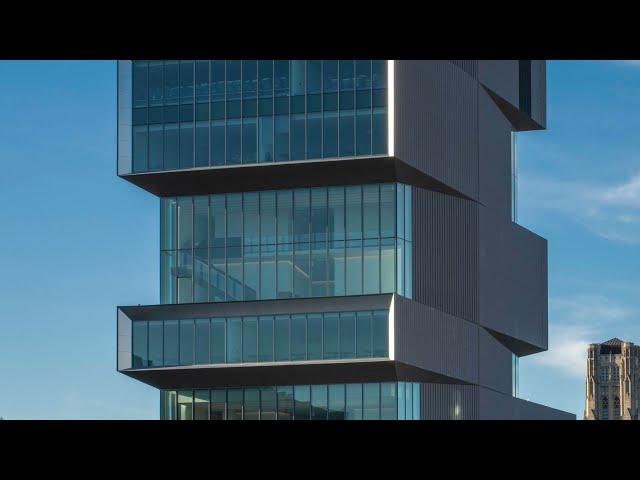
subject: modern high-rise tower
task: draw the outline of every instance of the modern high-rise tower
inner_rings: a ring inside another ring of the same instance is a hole
[[[515,180],[514,132],[541,129],[546,125],[546,69],[544,61],[222,60],[146,61],[118,62],[118,176],[160,197],[160,305],[118,307],[118,371],[160,389],[161,419],[412,419],[575,418],[570,414],[517,398],[518,358],[547,349],[547,241],[514,222]]]
[[[640,347],[617,338],[613,338],[601,344],[590,344],[588,348],[586,390],[586,400],[584,418],[588,420],[638,420],[640,393]]]

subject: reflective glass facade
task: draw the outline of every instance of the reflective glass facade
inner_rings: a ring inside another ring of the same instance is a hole
[[[386,382],[384,383],[369,383],[279,386],[190,390],[161,390],[161,419],[166,420],[341,420],[420,420],[420,383]]]
[[[412,187],[391,183],[269,191],[161,198],[161,303],[185,303],[239,301],[394,293],[412,298]]]
[[[364,358],[388,358],[388,310],[383,310],[368,311],[232,317],[221,317],[198,319],[134,321],[132,325],[132,368],[150,368],[182,365],[247,363]]]
[[[387,60],[217,60],[141,61],[132,63],[132,173],[202,167],[292,161],[342,157],[387,155]]]

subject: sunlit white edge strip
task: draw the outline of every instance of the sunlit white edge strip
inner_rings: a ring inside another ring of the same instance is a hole
[[[388,343],[389,341],[388,350],[389,357],[390,361],[395,359],[395,344],[394,331],[395,333],[394,316],[395,309],[394,304],[395,298],[395,294],[393,294],[391,300],[389,308],[388,323]]]
[[[387,71],[388,93],[387,103],[388,107],[388,152],[389,156],[394,156],[394,119],[395,93],[394,89],[395,85],[394,64],[394,60],[387,60]]]

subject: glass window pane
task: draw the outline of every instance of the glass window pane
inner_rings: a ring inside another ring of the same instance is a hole
[[[208,119],[205,121],[200,121],[196,123],[195,138],[195,167],[204,167],[209,166],[209,147],[210,143],[209,134],[209,122]]]
[[[262,116],[259,118],[258,131],[259,138],[258,143],[258,162],[263,163],[269,163],[274,161],[274,120],[272,116]]]
[[[404,242],[404,295],[408,298],[412,298],[412,242]]]
[[[241,119],[230,119],[227,120],[226,131],[226,164],[230,165],[235,164],[241,164],[241,144],[242,140],[241,133]]]
[[[363,386],[363,420],[380,420],[380,384],[376,383],[365,383]]]
[[[372,316],[370,311],[363,311],[361,312],[357,312],[356,323],[356,358],[367,358],[372,356]]]
[[[210,218],[209,222],[210,230],[209,237],[210,235],[210,245],[216,247],[225,247],[226,227],[226,220],[225,197],[224,193],[217,195],[211,195],[210,200]]]
[[[340,358],[355,358],[355,312],[344,312],[340,314]]]
[[[277,417],[278,420],[293,420],[293,408],[294,404],[293,399],[293,386],[279,386],[277,389],[278,414]]]
[[[375,294],[380,293],[380,252],[379,241],[376,239],[369,239],[364,240],[363,253],[363,294]]]
[[[242,194],[227,194],[227,245],[232,246],[238,246],[242,244]]]
[[[222,389],[218,389],[214,390],[211,390],[210,405],[210,420],[226,420],[226,390]]]
[[[328,235],[331,240],[345,240],[345,192],[344,187],[330,187],[328,190]]]
[[[404,279],[404,241],[399,238],[396,242],[396,292],[401,295],[405,296]]]
[[[254,363],[258,361],[257,352],[257,317],[244,317],[242,321],[243,325],[242,339],[243,349],[243,362],[248,363]]]
[[[277,298],[293,298],[293,257],[292,244],[283,244],[277,246]]]
[[[133,368],[146,368],[148,365],[148,327],[146,321],[134,321],[132,324],[133,348]]]
[[[162,105],[163,101],[163,61],[150,61],[149,64],[148,88],[149,96],[149,105],[154,106]]]
[[[194,365],[194,320],[180,320],[180,365]]]
[[[388,311],[384,310],[378,310],[373,312],[373,357],[388,357]]]
[[[195,364],[206,364],[210,363],[209,355],[210,341],[210,323],[209,319],[195,319]]]
[[[387,60],[372,60],[372,66],[373,88],[386,88],[387,84],[386,82],[387,76]]]
[[[421,420],[420,403],[420,383],[412,383],[413,391],[413,420]]]
[[[293,243],[293,191],[278,191],[277,196],[277,231],[278,243]]]
[[[211,123],[210,139],[211,143],[211,165],[216,166],[224,165],[226,160],[226,129],[224,120],[213,120]]]
[[[163,125],[149,125],[149,170],[154,171],[163,170],[164,141],[163,136]]]
[[[242,157],[243,155],[242,164],[257,163],[257,119],[253,116],[252,118],[243,118],[242,137]]]
[[[190,391],[178,391],[178,420],[193,420],[193,392],[189,390]]]
[[[209,420],[209,390],[194,390],[194,420]]]
[[[275,361],[288,361],[291,359],[290,354],[290,319],[288,315],[280,315],[275,317]]]
[[[274,360],[274,320],[273,316],[260,316],[258,322],[258,362],[270,362]]]
[[[181,123],[180,126],[180,168],[192,168],[194,165],[194,128],[193,123]]]
[[[345,418],[348,420],[362,420],[363,414],[362,394],[363,386],[362,384],[346,384],[346,405]]]
[[[148,61],[134,61],[133,64],[132,80],[133,84],[133,106],[136,107],[147,106],[148,102]]]
[[[210,62],[206,60],[196,61],[195,68],[195,93],[197,103],[209,102],[209,72]]]
[[[372,114],[370,109],[358,109],[356,112],[356,150],[355,154],[360,156],[369,155],[371,154],[372,129]]]
[[[193,303],[193,259],[192,250],[182,250],[178,252],[177,285],[177,297],[178,303]]]
[[[327,296],[343,296],[346,292],[345,283],[346,279],[345,274],[345,242],[341,241],[329,243],[328,261],[327,264]]]
[[[380,256],[380,284],[381,293],[391,293],[395,291],[395,258],[396,254],[395,249],[395,240],[392,238],[381,239]]]
[[[260,193],[260,244],[275,244],[276,240],[276,191],[264,191]]]
[[[325,313],[323,321],[323,359],[335,359],[340,358],[339,341],[339,314],[335,313]]]
[[[342,157],[355,155],[354,140],[355,142],[355,127],[354,123],[355,119],[353,110],[348,110],[344,111],[341,109],[339,119],[339,141],[340,147],[339,156]]]
[[[238,317],[227,319],[227,343],[226,347],[227,357],[227,363],[238,363],[242,362],[242,319]]]
[[[239,100],[241,93],[241,61],[237,60],[226,60],[226,77],[227,99],[230,100]]]
[[[397,420],[397,384],[392,382],[387,382],[380,385],[381,391],[381,411],[380,415],[381,420]]]
[[[177,104],[179,97],[179,65],[178,61],[165,61],[164,68],[164,95],[165,105]]]
[[[310,243],[296,243],[294,249],[294,296],[297,298],[306,298],[310,296]]]
[[[359,240],[352,240],[347,242],[346,243],[346,295],[362,295],[362,242]]]
[[[225,61],[223,60],[211,61],[211,101],[224,101],[225,97]]]
[[[244,247],[244,293],[243,299],[246,301],[258,300],[259,296],[259,246],[248,246]]]
[[[306,157],[306,118],[304,113],[297,113],[291,116],[291,160],[304,160]]]
[[[328,417],[329,420],[342,420],[346,419],[345,402],[345,385],[341,384],[328,385],[328,408],[329,412]]]
[[[261,393],[261,405],[260,407],[261,411],[260,416],[261,420],[276,420],[276,387],[263,387],[260,389]]]
[[[207,248],[203,249],[194,250],[194,302],[208,302],[209,273],[208,254],[209,252]]]
[[[311,385],[311,420],[326,420],[328,412],[327,397],[327,385]]]
[[[327,205],[327,188],[315,188],[311,190],[311,233],[313,241],[326,241],[327,239],[328,216]]]
[[[211,354],[211,363],[225,363],[226,359],[225,351],[226,349],[226,322],[224,318],[213,318],[211,321],[211,329],[210,336],[211,348],[210,346]]]
[[[296,189],[294,192],[294,234],[296,242],[310,242],[310,189]]]
[[[260,390],[257,388],[248,388],[244,390],[244,420],[260,420]]]
[[[338,91],[338,60],[324,60],[322,65],[323,69],[323,88],[324,92],[331,92]]]
[[[405,383],[405,414],[407,420],[414,420],[413,415],[413,400],[412,383]]]
[[[176,407],[177,396],[175,391],[162,391],[162,403],[161,410],[162,408],[161,417],[162,420],[176,420],[176,414],[177,416]]]
[[[208,246],[209,216],[209,200],[208,196],[199,196],[194,198],[194,248],[205,248]]]
[[[327,269],[328,255],[326,242],[317,242],[312,244],[311,261],[311,297],[323,297],[327,295],[328,274]]]
[[[338,111],[329,111],[325,110],[323,114],[323,122],[322,126],[323,138],[323,158],[333,158],[338,157]]]
[[[177,207],[177,202],[175,198],[161,198],[161,233],[160,246],[161,250],[172,250],[176,248],[176,243],[177,225],[176,221]]]
[[[387,127],[387,115],[386,108],[375,108],[373,113],[372,124],[372,154],[388,154],[387,145],[388,134]]]
[[[289,96],[289,60],[276,60],[274,63],[274,76],[275,84],[274,88],[276,96]]]
[[[148,149],[148,129],[147,125],[133,127],[133,172],[144,172],[148,170],[148,161],[147,157]]]
[[[259,96],[261,97],[273,97],[273,60],[258,60]]]
[[[150,321],[149,324],[149,367],[158,367],[163,365],[163,321]]]
[[[276,298],[276,245],[262,245],[260,248],[260,299],[267,300]]]
[[[289,160],[289,115],[278,115],[274,118],[275,126],[275,132],[274,136],[275,148],[275,157],[276,161],[281,162]]]
[[[192,197],[178,197],[177,209],[178,219],[178,248],[183,249],[191,249],[193,246],[193,210]]]
[[[310,386],[308,385],[294,385],[294,399],[295,403],[294,408],[294,416],[295,420],[309,420],[311,411]]]
[[[380,208],[379,195],[379,185],[363,185],[363,201],[362,205],[363,213],[363,234],[364,238],[377,238],[380,236],[379,221]]]
[[[179,135],[178,124],[165,124],[164,129],[164,170],[171,170],[179,168]]]
[[[227,420],[243,420],[243,389],[239,388],[233,388],[227,390]]]
[[[293,361],[306,360],[306,317],[303,313],[302,315],[291,315],[291,360]]]
[[[404,190],[404,239],[410,241],[412,240],[412,187],[408,185],[404,185]]]
[[[184,60],[180,62],[180,99],[181,103],[193,103],[194,89],[194,61],[184,61]]]
[[[362,186],[357,185],[355,186],[348,186],[345,188],[346,210],[346,229],[347,239],[358,239],[362,238]]]
[[[210,275],[209,279],[210,283],[210,293],[209,291],[210,301],[216,302],[225,301],[226,297],[226,249],[223,247],[219,248],[210,248]]]
[[[177,253],[174,251],[161,251],[161,263],[160,267],[161,285],[160,300],[162,304],[175,303],[177,302],[177,286],[176,277],[177,271],[176,267],[177,259]]]
[[[381,237],[385,238],[388,237],[394,237],[396,224],[395,223],[396,214],[395,207],[395,184],[382,184],[380,187],[380,223]]]
[[[244,245],[257,245],[260,243],[259,238],[259,226],[260,222],[259,211],[259,196],[258,192],[249,192],[243,194],[244,234]]]
[[[308,113],[307,120],[307,159],[319,159],[323,157],[322,150],[322,143],[323,139],[322,134],[322,115],[319,111],[314,113]]]
[[[318,314],[307,314],[307,359],[310,360],[322,359],[322,335],[323,321],[322,314],[316,313]]]
[[[176,320],[164,320],[164,366],[174,366],[179,364],[179,322]]]

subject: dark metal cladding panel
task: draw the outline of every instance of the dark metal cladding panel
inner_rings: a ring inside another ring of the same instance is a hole
[[[414,281],[413,298],[419,302],[460,318],[477,322],[478,310],[478,204],[464,199],[415,187],[414,202]]]
[[[479,92],[479,115],[482,120],[479,124],[479,199],[482,204],[496,212],[506,220],[511,220],[511,136],[512,126],[485,90],[481,88]]]
[[[480,324],[498,332],[523,341],[542,349],[547,349],[547,244],[545,239],[514,223],[503,219],[486,209],[480,208],[480,258],[479,289],[480,293],[479,318]]]
[[[575,420],[576,416],[573,414],[500,393],[480,386],[478,390],[479,402],[480,420]]]
[[[544,128],[546,128],[546,108],[547,102],[546,83],[546,60],[531,60],[531,115],[534,121]]]
[[[478,161],[477,138],[478,134],[477,81],[465,72],[448,61],[395,61],[395,107],[394,124],[395,148],[394,155],[401,160],[472,198],[478,198]]]
[[[512,354],[510,350],[502,344],[488,332],[482,328],[479,328],[478,337],[478,349],[479,385],[487,387],[510,395],[512,391]]]
[[[426,420],[475,420],[479,418],[478,386],[472,385],[451,385],[426,383],[421,385],[421,419]]]
[[[516,108],[519,108],[519,60],[478,60],[478,80],[488,88],[508,102]]]
[[[395,342],[395,360],[416,366],[420,368],[456,378],[466,382],[477,383],[478,326],[468,321],[447,314],[401,296],[396,295],[394,300]]]
[[[464,71],[468,74],[475,78],[477,77],[478,69],[478,60],[450,60],[452,63]]]

